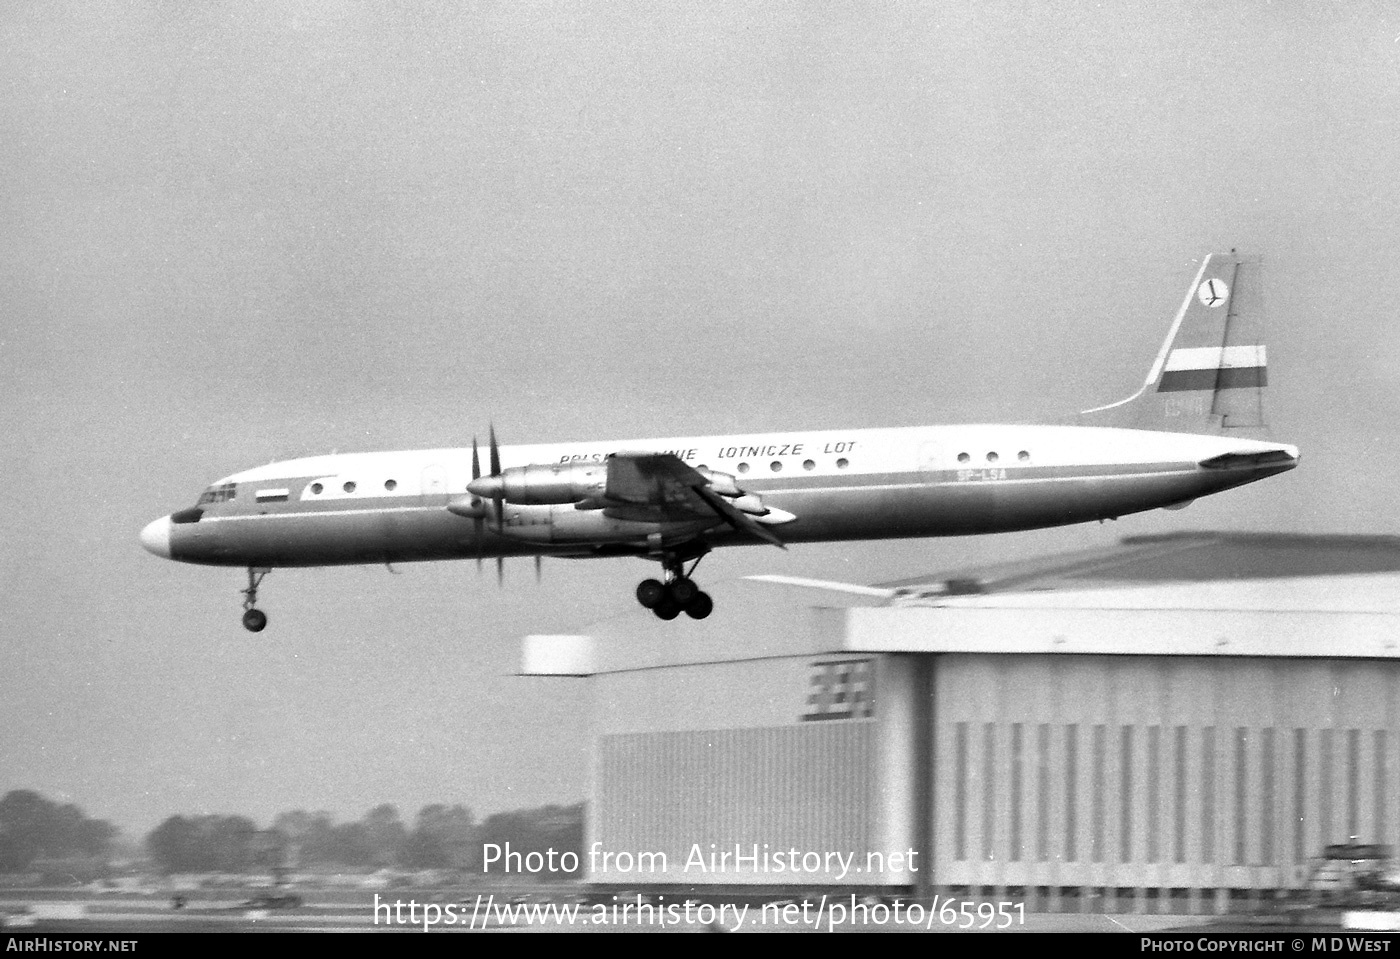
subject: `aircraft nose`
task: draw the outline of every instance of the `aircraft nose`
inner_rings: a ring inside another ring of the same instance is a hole
[[[171,536],[171,520],[169,516],[165,516],[150,523],[143,529],[140,535],[140,539],[144,548],[153,554],[167,559],[171,558],[170,540]]]

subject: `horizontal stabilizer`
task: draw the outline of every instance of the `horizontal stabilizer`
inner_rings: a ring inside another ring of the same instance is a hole
[[[866,586],[841,582],[777,575],[753,575],[744,577],[749,580],[784,585],[824,590],[885,599],[893,598],[898,592],[894,589]]]

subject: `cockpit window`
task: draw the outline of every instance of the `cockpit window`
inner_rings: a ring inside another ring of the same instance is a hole
[[[198,499],[197,505],[202,506],[234,499],[236,492],[236,484],[228,483],[208,487]]]

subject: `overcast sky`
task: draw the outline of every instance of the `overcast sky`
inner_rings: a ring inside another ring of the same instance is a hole
[[[0,633],[0,790],[32,788],[140,834],[171,813],[245,813],[262,820],[297,806],[356,818],[374,804],[464,803],[479,813],[585,796],[588,704],[583,683],[513,678],[523,634],[572,632],[635,609],[631,587],[653,568],[638,561],[547,562],[540,586],[526,561],[511,565],[504,590],[471,563],[273,572],[261,591],[271,626],[256,637],[239,626],[241,571],[166,563],[142,551],[136,534],[220,476],[275,459],[315,452],[467,445],[493,421],[506,443],[1047,418],[1121,398],[1139,385],[1202,254],[1232,248],[1265,256],[1273,437],[1302,446],[1298,471],[1191,506],[1082,528],[998,537],[728,550],[701,567],[708,588],[763,571],[871,582],[1183,528],[1395,533],[1400,283],[1400,17],[1390,3],[615,3],[13,1],[0,8],[0,577],[8,607]]]

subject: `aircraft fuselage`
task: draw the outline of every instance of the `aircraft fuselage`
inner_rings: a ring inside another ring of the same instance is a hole
[[[1298,462],[1296,447],[1224,436],[1078,426],[965,425],[832,431],[815,431],[500,447],[502,469],[536,464],[603,463],[612,452],[670,452],[690,466],[730,475],[764,505],[796,517],[775,529],[787,543],[982,534],[1065,525],[1177,505],[1291,469]],[[703,538],[711,546],[756,544],[758,539],[714,522],[647,523],[569,504],[525,505],[505,501],[503,527],[449,511],[473,478],[471,448],[325,455],[275,463],[231,475],[208,488],[199,505],[149,524],[141,538],[151,552],[190,563],[254,567],[317,566],[541,554],[555,556],[646,555],[667,543]],[[1203,460],[1233,456],[1225,465],[1202,466]]]

